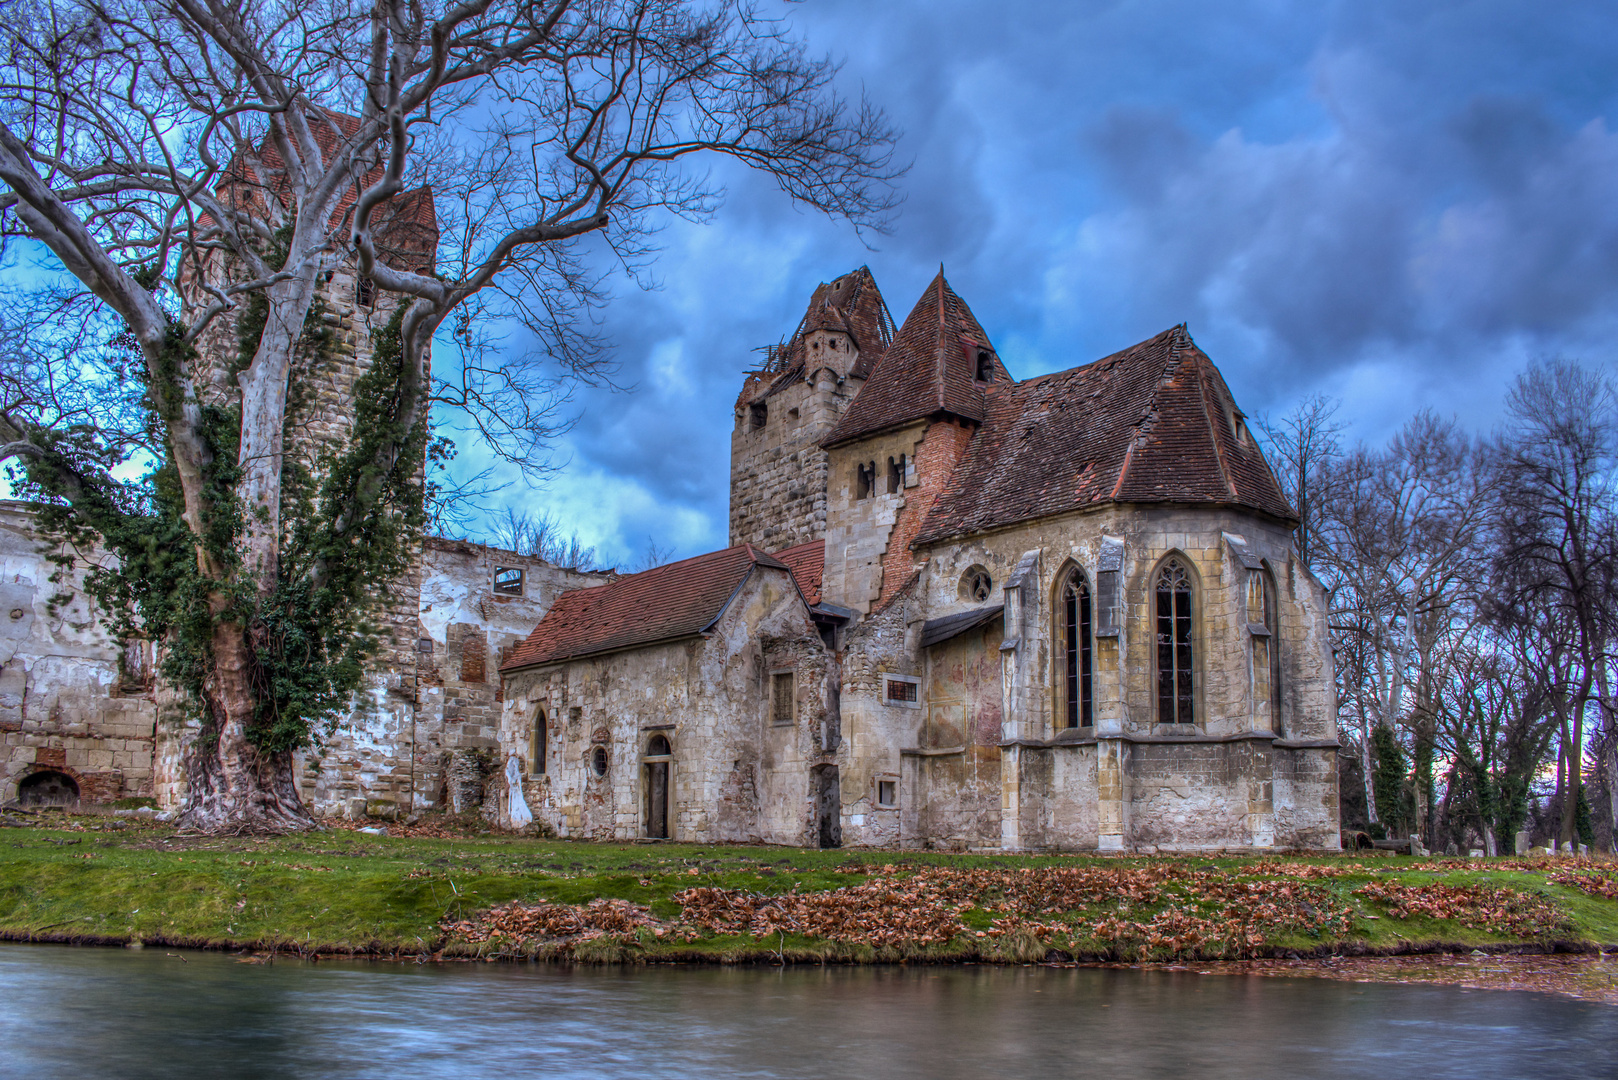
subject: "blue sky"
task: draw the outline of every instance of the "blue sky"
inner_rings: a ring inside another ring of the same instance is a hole
[[[635,563],[650,538],[681,556],[725,545],[731,404],[757,349],[791,332],[815,284],[867,263],[900,320],[941,263],[1018,378],[1079,365],[1186,321],[1249,414],[1280,413],[1315,391],[1341,397],[1352,437],[1378,441],[1423,406],[1486,430],[1495,420],[1503,387],[1531,359],[1560,356],[1609,365],[1618,323],[1618,4],[1565,2],[1044,2],[809,0],[779,7],[817,50],[842,59],[844,92],[866,92],[904,132],[899,154],[913,163],[892,233],[865,246],[850,227],[796,209],[765,179],[718,164],[727,197],[710,223],[666,225],[650,291],[620,273],[601,319],[629,392],[587,391],[577,396],[578,422],[556,447],[561,469],[539,489],[512,475],[492,504],[550,513],[620,566]],[[465,445],[460,464],[475,467],[481,454]]]
[[[621,278],[604,322],[631,393],[584,393],[579,422],[560,448],[566,467],[542,489],[507,488],[514,505],[551,511],[614,561],[632,562],[651,535],[681,556],[725,545],[731,404],[756,348],[790,333],[814,284],[867,262],[899,320],[941,263],[1018,378],[1082,364],[1185,321],[1249,413],[1281,413],[1314,391],[1341,397],[1352,436],[1377,441],[1425,406],[1484,430],[1494,422],[1502,389],[1529,360],[1557,355],[1610,364],[1618,325],[1618,5],[1589,3],[994,3],[813,0],[787,9],[814,47],[842,58],[845,87],[864,90],[905,130],[906,203],[891,234],[867,249],[848,227],[804,214],[755,177],[722,171],[729,197],[711,223],[667,228],[650,293]]]

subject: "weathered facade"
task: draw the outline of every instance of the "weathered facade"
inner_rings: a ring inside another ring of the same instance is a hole
[[[481,808],[486,773],[496,758],[500,704],[499,665],[505,652],[521,640],[561,594],[609,582],[613,574],[565,570],[539,559],[470,542],[427,537],[421,551],[418,593],[402,597],[416,618],[407,632],[394,625],[394,639],[374,663],[353,711],[317,749],[297,755],[301,797],[316,813],[390,818],[424,810]]]
[[[825,828],[836,831],[840,807],[816,790],[836,768],[835,715],[827,696],[830,656],[788,565],[747,545],[652,569],[595,591],[565,597],[507,662],[502,740],[524,767],[522,794],[531,813],[562,836],[599,839],[698,837],[717,841],[798,844]]]
[[[412,621],[374,662],[354,708],[315,749],[296,755],[301,797],[319,815],[391,817],[432,809],[482,810],[487,774],[499,755],[500,661],[565,592],[604,584],[616,575],[563,569],[539,559],[470,542],[427,537],[421,551],[419,585],[413,594],[394,595],[391,609],[409,611]],[[128,798],[152,799],[164,810],[184,803],[183,742],[190,734],[183,702],[156,677],[152,642],[115,640],[82,583],[92,561],[109,557],[104,551],[72,552],[47,545],[36,536],[27,504],[0,502],[0,793],[0,802],[105,804]],[[60,567],[51,557],[70,556],[72,563]]]
[[[98,616],[82,584],[92,562],[106,554],[45,547],[35,534],[31,514],[25,503],[0,503],[0,761],[0,802],[63,804],[79,800],[107,803],[124,798],[151,798],[154,794],[153,766],[157,711],[148,643],[115,641]],[[68,556],[70,563],[52,562],[51,556]]]
[[[1011,379],[972,313],[939,275],[895,334],[868,270],[819,287],[797,331],[745,384],[734,414],[730,550],[676,564],[686,575],[745,559],[750,583],[790,570],[796,590],[754,598],[758,584],[708,592],[701,618],[672,619],[692,582],[637,575],[606,586],[584,611],[565,596],[506,663],[501,752],[522,762],[522,793],[539,822],[567,835],[998,850],[1175,850],[1337,847],[1335,703],[1322,588],[1292,551],[1293,515],[1218,372],[1181,326],[1093,364],[1020,383]],[[784,675],[795,689],[790,725],[773,694]]]

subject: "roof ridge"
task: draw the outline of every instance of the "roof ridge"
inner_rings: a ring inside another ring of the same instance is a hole
[[[1125,486],[1130,468],[1134,463],[1135,451],[1143,442],[1148,432],[1145,426],[1147,419],[1158,412],[1159,397],[1170,373],[1179,367],[1180,359],[1182,323],[1143,341],[1132,348],[1152,342],[1169,335],[1171,339],[1169,350],[1169,360],[1160,371],[1141,414],[1134,424],[1134,432],[1125,451],[1124,459],[1120,466],[1118,478],[1113,490],[1112,498],[1116,499]]]
[[[1198,395],[1214,453],[1214,460],[1225,488],[1234,499],[1239,497],[1222,449],[1222,441],[1208,404],[1210,388],[1201,364],[1195,362],[1195,357],[1201,352],[1190,339],[1184,323],[1177,328],[1180,337],[1192,353],[1193,363],[1197,370]]]
[[[944,293],[948,287],[944,274],[944,265],[941,260],[938,276],[934,279],[937,290],[936,299],[939,331],[934,340],[935,356],[935,405],[941,409],[945,407],[945,381],[948,375],[945,368],[946,360],[943,350],[943,331],[947,328]]]

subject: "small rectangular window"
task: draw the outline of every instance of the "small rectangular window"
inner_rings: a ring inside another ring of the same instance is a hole
[[[766,426],[768,413],[767,402],[761,401],[750,404],[750,430],[757,430]]]
[[[919,680],[905,676],[884,675],[884,703],[888,705],[915,708],[919,708]]]
[[[878,780],[876,785],[877,791],[877,805],[881,808],[893,808],[897,806],[897,782],[893,780]]]
[[[356,283],[356,301],[359,306],[368,308],[374,306],[375,298],[375,285],[373,279],[361,276]]]
[[[518,596],[523,596],[524,570],[516,568],[497,567],[494,572],[493,583],[493,590],[496,594]]]
[[[792,671],[775,673],[771,676],[772,688],[772,722],[779,726],[791,725],[795,720],[794,677]]]

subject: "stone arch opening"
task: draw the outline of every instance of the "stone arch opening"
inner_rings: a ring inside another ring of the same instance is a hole
[[[532,774],[537,775],[545,775],[547,768],[548,731],[547,717],[544,707],[536,709],[534,724],[532,746]]]
[[[72,806],[80,800],[80,789],[78,783],[65,773],[54,770],[39,770],[24,778],[18,785],[18,802],[25,806]]]
[[[839,768],[834,763],[814,766],[811,771],[811,797],[814,810],[816,843],[821,849],[840,848],[842,840],[840,821],[841,800]]]

